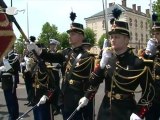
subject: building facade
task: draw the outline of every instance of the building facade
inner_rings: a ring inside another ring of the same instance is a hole
[[[131,37],[129,46],[135,48],[134,52],[137,53],[138,51],[138,49],[142,49],[146,47],[146,44],[148,40],[150,37],[150,23],[149,25],[150,18],[149,9],[146,9],[146,13],[141,12],[141,6],[137,6],[136,8],[136,4],[133,4],[131,9],[126,6],[126,0],[122,0],[122,5],[117,4],[113,3],[109,3],[109,8],[107,8],[107,14],[108,26],[107,30],[110,30],[111,26],[110,25],[110,20],[113,16],[112,15],[112,10],[115,8],[121,9],[122,13],[119,19],[119,20],[123,20],[129,23],[129,28]],[[95,32],[96,36],[97,43],[101,36],[106,33],[105,25],[104,12],[105,11],[102,11],[98,13],[91,16],[92,17],[85,18],[86,23],[86,27],[88,27],[90,28]]]

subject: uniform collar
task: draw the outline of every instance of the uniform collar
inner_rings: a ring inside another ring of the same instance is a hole
[[[73,51],[76,53],[81,53],[79,52],[83,51],[83,49],[82,45],[74,48],[73,47]]]
[[[132,48],[128,48],[125,52],[119,55],[116,55],[117,59],[120,60],[124,59],[125,58],[129,56],[127,55],[133,54]]]

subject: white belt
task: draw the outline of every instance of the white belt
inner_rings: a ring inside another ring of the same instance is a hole
[[[4,73],[1,75],[13,75],[10,73]]]

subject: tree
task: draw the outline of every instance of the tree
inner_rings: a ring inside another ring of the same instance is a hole
[[[98,46],[102,49],[105,37],[106,39],[108,39],[108,36],[107,37],[107,38],[106,38],[106,34],[103,34],[100,38],[98,42]]]
[[[156,0],[158,1],[154,1],[153,6],[153,11],[156,12],[157,12],[157,13],[159,17],[158,16],[158,21],[160,21],[160,0]]]
[[[61,48],[63,49],[69,47],[70,47],[68,39],[69,39],[68,34],[66,32],[62,32],[64,33],[59,34],[58,38],[60,42]]]
[[[42,29],[42,33],[41,31],[40,35],[38,39],[38,43],[43,43],[47,48],[49,44],[49,40],[51,39],[55,39],[58,40],[58,34],[59,34],[57,30],[57,27],[54,25],[52,24],[51,26],[49,22],[47,22],[43,25]]]
[[[91,45],[94,45],[96,40],[96,35],[93,30],[89,28],[86,28],[84,29],[85,37],[87,40],[91,40],[89,41]]]
[[[20,38],[16,40],[16,42],[14,46],[15,49],[18,54],[23,54],[23,51],[25,47],[25,42],[21,34],[20,37]]]

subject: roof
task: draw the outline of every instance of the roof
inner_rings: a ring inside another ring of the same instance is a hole
[[[107,9],[108,14],[112,14],[112,11],[114,8],[118,8],[119,9],[123,12],[131,12],[135,14],[136,14],[147,17],[147,15],[145,13],[141,12],[137,12],[135,13],[132,8],[125,7],[119,4],[114,4],[114,5],[108,8]],[[102,12],[99,12],[87,18],[84,19],[88,19],[97,17],[104,16],[104,11],[100,11]]]

